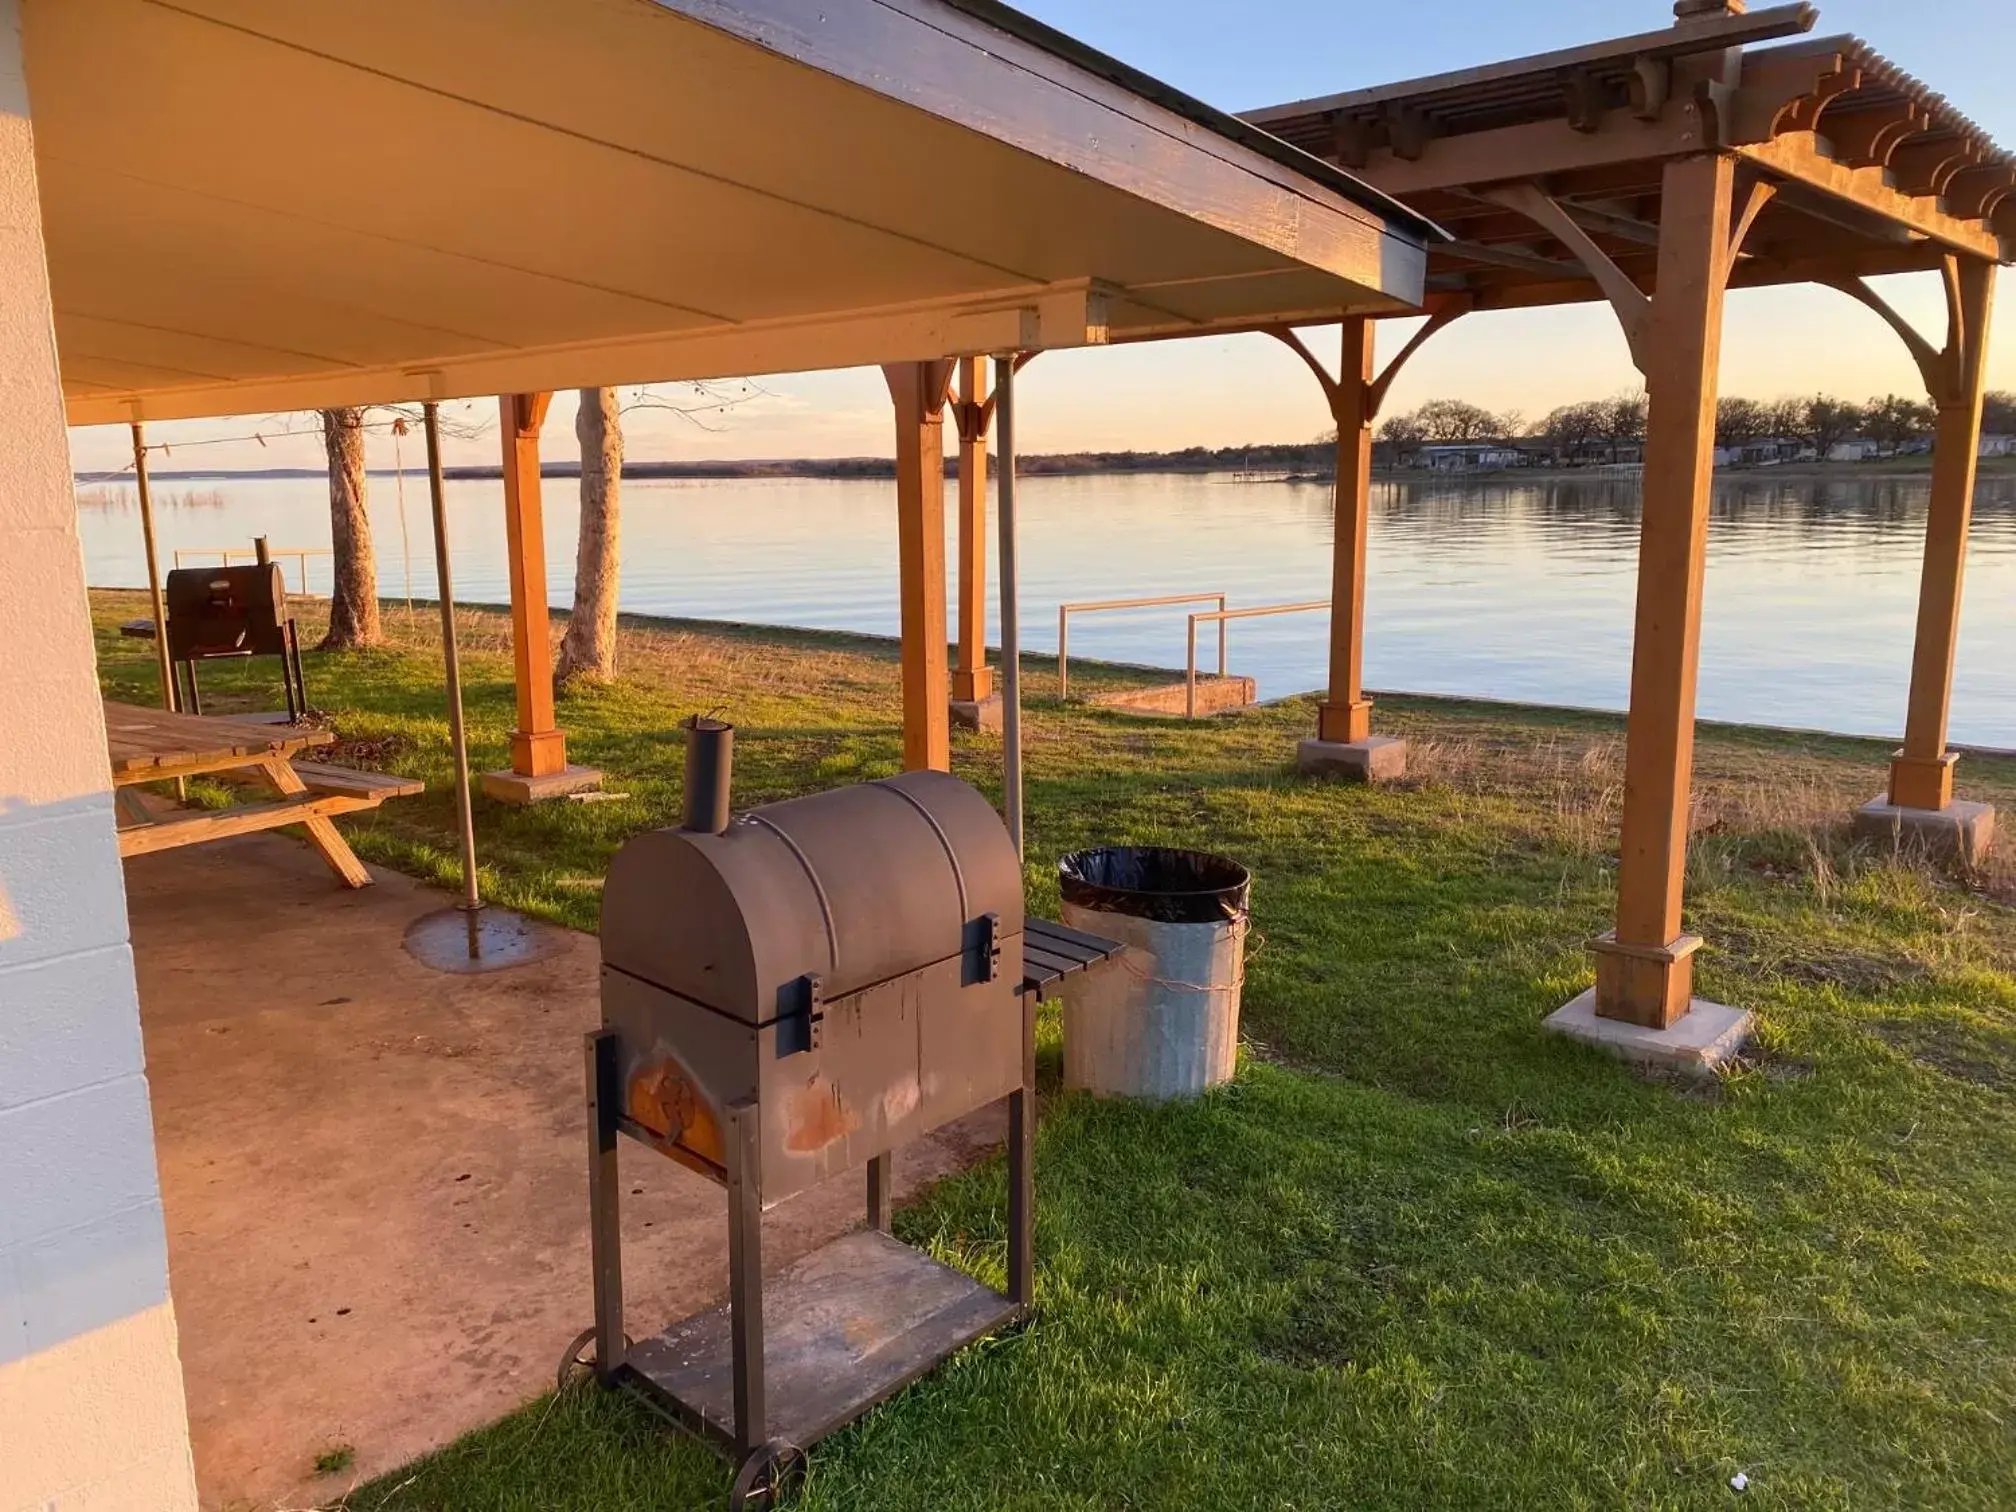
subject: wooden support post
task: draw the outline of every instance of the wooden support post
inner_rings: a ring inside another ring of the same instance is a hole
[[[1692,1001],[1692,955],[1701,942],[1680,930],[1688,837],[1698,652],[1724,294],[1732,252],[1733,159],[1718,154],[1675,160],[1665,167],[1656,292],[1646,335],[1648,420],[1615,931],[1597,941],[1596,1015],[1659,1029],[1668,1028],[1688,1012]]]
[[[602,775],[592,768],[569,765],[564,732],[556,725],[540,473],[539,438],[552,394],[539,392],[500,395],[500,420],[517,716],[516,727],[509,733],[510,769],[481,776],[482,790],[503,802],[527,804],[598,786]]]
[[[1371,703],[1362,681],[1373,423],[1400,368],[1435,334],[1472,307],[1467,297],[1433,296],[1428,317],[1375,378],[1373,327],[1368,318],[1347,316],[1341,322],[1341,361],[1334,380],[1296,332],[1284,326],[1268,329],[1302,358],[1323,390],[1336,426],[1336,461],[1333,494],[1333,548],[1329,672],[1326,696],[1319,707],[1317,734],[1298,745],[1297,767],[1305,773],[1337,775],[1368,782],[1393,781],[1405,775],[1406,741],[1371,734]],[[1224,623],[1220,622],[1220,659],[1222,672]]]
[[[992,416],[985,390],[984,359],[969,357],[959,361],[960,393],[954,408],[958,437],[958,523],[956,660],[952,675],[952,699],[965,703],[982,703],[992,695],[992,674],[986,663],[985,637],[986,563],[987,438]]]
[[[1371,396],[1374,350],[1372,321],[1361,316],[1342,321],[1342,355],[1338,382],[1329,395],[1337,428],[1328,693],[1319,710],[1318,739],[1329,742],[1362,742],[1370,736],[1371,703],[1364,695],[1362,678],[1373,409]]]
[[[949,699],[944,514],[943,413],[951,365],[948,360],[885,365],[884,371],[895,408],[901,626],[904,768],[949,770]]]
[[[1988,327],[1991,316],[1996,265],[1981,259],[1957,259],[1948,288],[1952,333],[1940,364],[1942,382],[1933,396],[1938,416],[1904,747],[1892,762],[1887,797],[1894,807],[1941,811],[1951,806],[1954,756],[1946,744],[1965,560],[1981,432]]]
[[[555,724],[541,489],[539,438],[551,393],[509,394],[500,398],[500,424],[518,724],[510,733],[511,770],[522,776],[550,776],[566,768],[565,735]]]

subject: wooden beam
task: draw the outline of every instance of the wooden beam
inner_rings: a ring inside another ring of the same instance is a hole
[[[122,391],[69,395],[65,409],[71,424],[126,423],[130,418],[171,419],[266,411],[448,399],[499,393],[701,379],[881,364],[901,359],[1103,344],[1109,336],[1110,286],[1080,277],[863,311],[788,317],[532,348],[487,349],[444,360],[440,365],[357,367],[291,376],[242,380],[202,379],[135,398]],[[1311,317],[1335,318],[1335,300]],[[1209,323],[1190,322],[1190,334],[1211,328]]]
[[[1888,185],[1883,167],[1851,168],[1821,155],[1812,132],[1798,132],[1768,142],[1734,149],[1739,155],[1754,164],[1803,183],[1838,201],[1867,210],[1905,229],[1933,239],[1951,249],[1989,260],[1999,260],[2001,248],[1993,232],[1982,224],[1946,213],[1935,199],[1910,195]]]
[[[1946,389],[1934,396],[1938,406],[1931,487],[1904,744],[1891,766],[1888,795],[1892,805],[1938,811],[1951,803],[1953,757],[1946,744],[1963,579],[1980,440],[1989,327],[1991,323],[1996,264],[1984,259],[1958,259],[1948,283],[1951,332],[1945,366]]]
[[[1524,248],[1467,241],[1454,241],[1437,249],[1438,255],[1465,259],[1486,265],[1555,278],[1576,276],[1586,272],[1580,263],[1541,256]]]
[[[509,737],[512,771],[521,776],[552,776],[567,768],[565,736],[555,723],[539,449],[539,440],[550,392],[503,394],[499,402],[517,722]]]
[[[1645,341],[1648,419],[1615,931],[1597,942],[1597,1014],[1657,1028],[1669,1027],[1688,1011],[1692,1000],[1692,956],[1700,941],[1682,933],[1682,906],[1689,817],[1700,621],[1724,294],[1730,259],[1734,161],[1717,153],[1678,161],[1666,166],[1658,284]]]
[[[891,364],[883,369],[895,409],[904,769],[950,769],[944,502],[943,412],[952,365],[948,360]]]
[[[953,407],[958,435],[958,520],[956,661],[952,675],[952,699],[963,702],[981,703],[992,695],[992,676],[985,655],[987,446],[992,410],[986,391],[985,358],[967,357],[959,362],[960,396]]]
[[[1441,137],[1427,144],[1416,161],[1383,150],[1371,152],[1360,175],[1383,192],[1409,199],[1428,191],[1530,179],[1537,171],[1550,175],[1672,157],[1700,149],[1702,138],[1699,111],[1690,104],[1648,122],[1617,113],[1605,118],[1602,129],[1588,133],[1570,131],[1559,118]]]

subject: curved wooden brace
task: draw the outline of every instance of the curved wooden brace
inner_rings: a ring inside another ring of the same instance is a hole
[[[997,394],[992,392],[980,405],[979,434],[984,435],[991,426],[995,410]],[[1030,349],[1016,353],[1013,362],[1013,370],[1018,373],[1045,349]]]
[[[1652,300],[1594,241],[1592,237],[1553,199],[1533,183],[1518,183],[1482,190],[1479,197],[1512,209],[1532,220],[1567,246],[1605,295],[1617,315],[1635,366],[1643,373],[1649,373],[1649,334]]]
[[[1860,277],[1845,276],[1821,281],[1865,305],[1885,321],[1905,344],[1920,372],[1933,404],[1945,403],[1956,354],[1964,338],[1958,289],[1957,259],[1950,256],[1944,260],[1948,303],[1948,335],[1945,350],[1937,348]]]
[[[1377,418],[1392,382],[1408,359],[1433,335],[1473,308],[1469,300],[1450,300],[1434,309],[1427,320],[1388,362],[1368,388],[1367,399],[1367,421]]]
[[[1744,201],[1733,219],[1725,268],[1733,267],[1758,216],[1777,194],[1777,186],[1769,180],[1758,178],[1751,181]]]
[[[1368,424],[1377,417],[1391,384],[1408,359],[1434,334],[1474,308],[1473,302],[1465,296],[1440,299],[1428,312],[1428,319],[1387,363],[1366,388],[1364,418]],[[1333,378],[1295,330],[1284,325],[1263,328],[1299,355],[1321,386],[1333,418],[1342,423],[1343,387],[1341,379]]]
[[[1316,378],[1324,393],[1327,405],[1335,419],[1339,407],[1340,383],[1330,375],[1321,362],[1310,350],[1295,330],[1285,326],[1269,326],[1266,331],[1299,355]]]

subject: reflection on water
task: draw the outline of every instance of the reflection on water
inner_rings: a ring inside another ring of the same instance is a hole
[[[1598,478],[1534,483],[1410,482],[1374,485],[1367,680],[1378,687],[1622,708],[1627,690],[1638,502],[1635,479]],[[1748,476],[1718,484],[1711,527],[1699,702],[1702,716],[1888,735],[1902,725],[1928,487],[1920,479],[1781,482]],[[795,480],[704,482],[630,480],[624,490],[622,605],[631,611],[893,633],[897,624],[892,484]],[[1328,486],[1173,476],[1026,479],[1020,488],[1025,632],[1030,648],[1055,648],[1054,607],[1065,600],[1224,590],[1238,606],[1325,597],[1332,521]],[[2016,747],[2016,478],[1985,479],[1977,503],[1953,715],[1955,740]],[[208,480],[163,486],[159,525],[164,562],[175,547],[242,546],[263,532],[276,548],[328,545],[326,486],[317,479]],[[1316,613],[1233,624],[1232,669],[1257,676],[1264,697],[1319,687],[1325,675],[1324,618]],[[423,480],[373,476],[370,499],[384,595],[433,594],[432,556]],[[500,483],[451,483],[450,522],[458,593],[471,602],[506,600]],[[1073,621],[1074,652],[1180,667],[1185,649],[1181,611],[1152,610]],[[131,495],[102,493],[80,510],[90,581],[109,587],[145,583]],[[547,481],[552,601],[569,602],[575,542],[572,482]],[[327,560],[310,560],[309,587],[327,591]]]

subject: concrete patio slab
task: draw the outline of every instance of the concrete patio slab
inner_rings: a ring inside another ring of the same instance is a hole
[[[1543,1028],[1595,1047],[1628,1062],[1691,1076],[1711,1076],[1743,1050],[1755,1021],[1753,1013],[1696,997],[1688,1012],[1664,1031],[1596,1015],[1596,990],[1591,987],[1545,1019]]]
[[[560,1351],[590,1318],[581,1040],[598,1019],[596,941],[562,929],[555,952],[520,968],[473,976],[432,971],[401,948],[407,927],[452,899],[405,877],[373,869],[379,885],[355,893],[333,887],[319,859],[288,837],[265,835],[137,858],[126,869],[176,1302],[200,1488],[206,1510],[329,1504],[349,1487],[507,1412],[549,1387]],[[625,1274],[634,1334],[652,1331],[725,1295],[724,1197],[712,1184],[642,1149],[624,1149]],[[766,1260],[779,1267],[861,1221],[863,1182],[848,1176],[780,1206],[765,1220]],[[970,1163],[1000,1138],[1000,1118],[982,1115],[918,1143],[897,1158],[902,1193]],[[355,1445],[355,1467],[337,1479],[313,1479],[314,1456],[339,1444]]]

